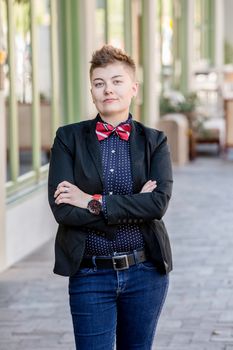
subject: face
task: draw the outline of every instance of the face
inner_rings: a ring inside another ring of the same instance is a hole
[[[129,71],[131,70],[123,64],[117,62],[117,63],[110,64],[105,67],[99,67],[93,70],[91,78],[91,90],[93,101],[98,111],[102,117],[107,118],[114,118],[120,121],[128,118],[129,109],[132,97],[136,96],[138,88],[138,83],[134,80],[133,76],[133,72]]]

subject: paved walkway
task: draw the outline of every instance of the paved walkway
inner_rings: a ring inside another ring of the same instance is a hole
[[[233,169],[233,164],[222,160],[201,158],[185,167],[175,169],[175,179],[173,199],[165,219],[172,241],[174,260],[174,270],[171,276],[170,290],[162,316],[153,350],[233,350]],[[0,275],[0,350],[74,350],[71,321],[68,308],[67,287],[67,279],[52,274],[53,258],[53,242],[50,242],[35,253]]]

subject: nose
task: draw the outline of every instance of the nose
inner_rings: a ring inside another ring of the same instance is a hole
[[[112,93],[112,89],[111,84],[106,84],[105,86],[104,93],[107,94],[111,94]]]

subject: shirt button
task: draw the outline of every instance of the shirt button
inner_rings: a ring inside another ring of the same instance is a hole
[[[112,172],[113,174],[114,170],[113,168],[109,170],[111,171],[109,172]]]
[[[115,150],[113,150],[110,152],[114,154],[115,152]]]
[[[112,195],[114,193],[111,191],[110,190],[109,195]]]

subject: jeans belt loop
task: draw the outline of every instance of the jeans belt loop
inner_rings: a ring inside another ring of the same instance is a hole
[[[135,250],[133,250],[134,260],[135,260],[135,264],[138,264],[139,263],[138,258],[138,252],[135,248]]]
[[[97,271],[96,258],[96,256],[92,256],[92,262],[94,267],[94,271]]]

